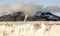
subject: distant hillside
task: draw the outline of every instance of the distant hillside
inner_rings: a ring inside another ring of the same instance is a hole
[[[58,16],[50,12],[44,12],[40,11],[36,13],[36,16],[44,19],[47,21],[60,21],[60,16]]]
[[[0,17],[0,21],[24,21],[25,15],[21,12],[15,12],[13,13],[8,15],[4,15]],[[28,16],[27,21],[35,21],[44,20],[46,19],[38,18],[35,16],[31,17],[29,17]]]
[[[44,12],[38,11],[40,12],[37,12],[35,16],[31,17],[33,16],[28,16],[27,21],[60,21],[60,17],[53,14],[49,12]],[[25,17],[24,13],[20,11],[19,12],[15,12],[7,15],[4,15],[0,17],[0,21],[24,21]]]

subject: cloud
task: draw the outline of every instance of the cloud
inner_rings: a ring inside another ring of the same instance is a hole
[[[42,10],[42,7],[40,6],[35,5],[30,3],[29,4],[17,3],[12,3],[14,4],[7,5],[3,7],[0,8],[0,13],[5,13],[4,12],[6,13],[4,14],[9,14],[13,12],[20,11],[24,11],[24,13],[32,16],[36,13],[35,12]],[[5,15],[3,14],[1,14],[3,15]]]
[[[49,6],[45,8],[42,7],[44,6],[39,5],[31,4],[33,3],[26,4],[18,2],[16,3],[15,3],[3,6],[4,7],[0,7],[0,16],[5,15],[7,15],[14,12],[20,11],[24,11],[24,14],[27,14],[31,16],[34,16],[36,12],[41,11],[48,11],[53,12],[58,11],[56,12],[60,11],[60,7],[56,6]]]
[[[45,11],[56,12],[60,12],[60,7],[56,6],[49,6],[47,7],[41,11]]]

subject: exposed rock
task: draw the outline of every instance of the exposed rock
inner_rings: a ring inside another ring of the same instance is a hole
[[[27,21],[60,21],[60,17],[53,14],[49,12],[44,12],[38,11],[40,12],[37,12],[35,16],[29,16],[27,17]],[[0,21],[24,21],[25,17],[24,13],[22,12],[15,12],[13,13],[8,15],[4,15],[0,17]]]
[[[36,16],[47,20],[48,21],[60,21],[60,16],[55,15],[49,12],[42,12],[40,11],[36,13]]]
[[[25,16],[23,12],[14,12],[14,13],[7,15],[2,16],[0,17],[0,21],[24,21],[25,17]],[[34,16],[33,17],[29,16],[28,15],[27,21],[38,21],[42,20],[40,21],[44,20],[44,19]]]
[[[12,14],[2,16],[0,17],[0,21],[17,21],[15,20],[23,21],[24,19],[24,17],[22,13],[21,12],[17,12]]]

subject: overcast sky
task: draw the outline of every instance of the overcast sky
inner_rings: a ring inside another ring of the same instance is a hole
[[[17,1],[24,3],[33,3],[39,5],[50,6],[60,6],[60,0],[0,0],[0,6],[3,5],[10,4],[11,3],[15,3]]]
[[[60,8],[60,0],[0,0],[0,6],[1,6],[14,3],[18,2],[25,3],[32,3],[38,5],[50,6],[59,6]],[[55,12],[53,13],[60,16],[60,11],[59,13],[55,13]],[[54,10],[54,9],[53,8],[53,10]],[[59,9],[58,8],[58,10],[59,10]]]

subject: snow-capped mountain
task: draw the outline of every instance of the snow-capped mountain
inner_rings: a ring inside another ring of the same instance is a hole
[[[48,21],[60,21],[60,16],[58,16],[50,12],[44,12],[38,11],[40,12],[37,12],[35,16],[40,17],[47,20]]]
[[[44,12],[38,11],[40,12],[36,12],[35,16],[32,17],[30,16],[27,17],[27,21],[60,21],[60,17],[56,15],[52,14],[54,13],[48,12]],[[23,14],[20,10],[19,12],[15,12],[7,15],[4,15],[0,17],[0,21],[24,21],[25,17],[24,12]]]

